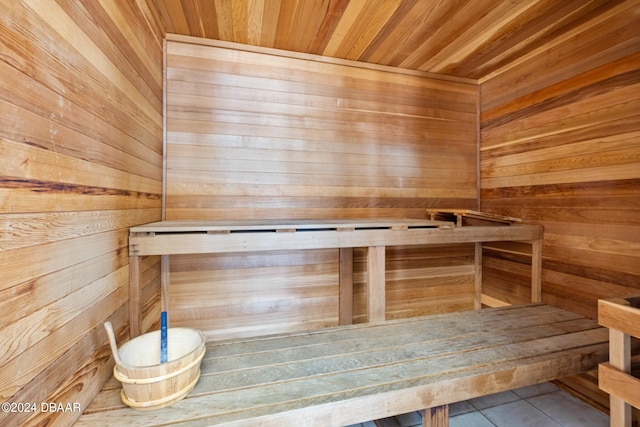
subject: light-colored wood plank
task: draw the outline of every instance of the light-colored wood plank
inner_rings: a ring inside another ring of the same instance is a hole
[[[130,328],[130,336],[133,338],[141,334],[141,315],[140,310],[142,302],[141,300],[140,279],[140,256],[129,256],[129,306]]]
[[[482,308],[482,255],[483,247],[481,242],[476,242],[474,245],[474,309],[478,310]]]
[[[612,368],[624,373],[625,375],[617,375],[612,371],[607,371],[606,366],[603,372],[605,376],[603,379],[604,388],[610,390],[610,417],[612,426],[631,427],[631,408],[628,401],[637,399],[627,399],[626,396],[632,394],[632,391],[637,389],[638,383],[627,384],[637,388],[623,389],[618,386],[617,382],[624,380],[630,371],[630,361],[631,351],[630,336],[620,331],[610,328],[609,331],[609,362]],[[607,387],[607,381],[614,384]]]
[[[518,222],[522,219],[513,217],[486,212],[482,212],[470,209],[437,209],[428,209],[426,210],[429,215],[448,214],[453,214],[453,215],[493,221],[505,223]]]
[[[611,402],[611,412],[612,426],[623,425],[627,425],[631,419],[631,406],[638,408],[640,407],[640,401],[637,394],[631,391],[640,389],[640,380],[626,372],[612,367],[611,363],[604,363],[599,366],[598,379],[601,389],[611,394],[611,398],[616,399]],[[616,423],[613,422],[615,417]]]
[[[546,305],[532,305],[521,307],[510,307],[334,328],[276,336],[211,343],[202,365],[203,374],[193,393],[177,405],[181,411],[163,410],[162,421],[185,425],[196,417],[205,419],[214,425],[239,425],[248,422],[246,417],[264,425],[294,425],[303,417],[307,422],[345,425],[448,404],[452,402],[546,380],[551,376],[563,375],[593,366],[607,357],[607,331],[591,320]],[[136,412],[122,406],[109,388],[106,397],[95,402],[111,408],[108,419],[103,418],[103,409],[94,406],[79,420],[79,425],[92,425],[96,422],[142,422],[142,418],[156,418],[156,414]],[[296,390],[294,398],[285,390]],[[213,398],[217,405],[207,404]]]
[[[347,325],[353,323],[353,248],[341,248],[339,252],[339,311],[338,316],[340,325]]]
[[[0,329],[6,327],[35,312],[42,309],[72,293],[108,274],[114,266],[118,269],[126,267],[127,257],[125,252],[120,253],[108,253],[91,258],[70,268],[60,270],[0,291],[0,309],[4,314],[0,319]],[[32,298],[22,297],[31,291]]]
[[[532,246],[531,271],[531,302],[542,302],[542,257],[543,239],[538,239],[531,242]]]
[[[436,221],[417,219],[396,218],[366,219],[353,218],[348,220],[340,219],[312,219],[306,220],[300,219],[262,220],[231,220],[209,221],[163,221],[131,227],[130,233],[161,233],[215,231],[255,231],[259,232],[284,230],[285,231],[298,230],[302,231],[324,229],[338,230],[353,229],[397,229],[401,230],[427,228],[451,228],[451,223],[444,221]]]
[[[6,344],[0,378],[1,400],[17,402],[76,402],[86,406],[110,374],[100,323],[111,318],[121,331],[127,330],[127,267],[126,252],[128,227],[160,218],[162,155],[161,35],[149,20],[147,4],[100,5],[63,1],[56,3],[5,3],[1,6],[7,25],[0,32],[2,88],[0,147],[1,180],[0,213],[3,228],[0,252],[3,273],[0,341],[12,334],[11,344]],[[40,411],[36,413],[0,413],[2,426],[52,424],[72,424],[80,411],[53,414]],[[159,271],[145,261],[141,272],[144,291]]]
[[[640,401],[636,397],[640,388],[640,381],[631,375],[631,336],[638,337],[640,333],[637,322],[640,318],[638,297],[625,299],[621,298],[604,299],[598,300],[598,322],[609,328],[609,363],[600,365],[598,381],[600,388],[610,394],[610,414],[612,426],[629,427],[632,423],[632,416],[631,405],[640,406]]]
[[[114,229],[126,229],[158,214],[150,209],[122,209],[120,210],[73,211],[67,211],[0,214],[0,228],[8,231],[2,233],[2,242],[0,246],[0,251],[6,251],[39,246],[57,242],[61,240],[86,237],[97,233],[110,231]],[[68,193],[74,193],[71,189]]]
[[[598,322],[602,325],[614,330],[616,330],[635,337],[640,337],[640,311],[636,305],[632,305],[627,299],[621,298],[612,298],[608,299],[600,299],[598,302]],[[618,369],[629,369],[627,360],[624,365],[617,364]]]
[[[53,393],[53,401],[62,402],[68,400],[76,403],[75,408],[72,402],[71,410],[59,415],[58,420],[63,423],[72,424],[84,408],[88,407],[93,397],[112,374],[113,362],[104,362],[110,351],[102,341],[102,334],[103,328],[96,328],[79,341],[59,359],[44,370],[31,381],[33,387],[23,388],[9,401],[16,402],[47,402],[50,384],[53,380],[60,385]],[[6,424],[10,426],[28,424],[43,424],[51,416],[50,412],[43,411],[41,406],[36,412],[13,413],[11,417]],[[120,327],[115,330],[119,340],[125,339],[127,331],[126,325],[128,314],[123,306],[107,319]],[[75,389],[73,385],[80,382],[84,387]]]
[[[3,280],[0,284],[0,290],[8,289],[20,284],[49,275],[62,269],[74,267],[74,261],[82,262],[94,257],[103,255],[119,248],[118,242],[124,244],[128,230],[117,230],[94,234],[90,234],[72,239],[63,239],[43,245],[24,247],[18,249],[2,252],[3,261],[6,267],[3,271]],[[66,257],[62,260],[56,254],[65,253]],[[39,262],[31,262],[36,259]]]
[[[372,322],[385,320],[386,292],[385,246],[369,246],[367,253],[367,318],[369,322]]]
[[[57,34],[66,42],[76,47],[77,52],[84,57],[87,62],[94,65],[96,70],[100,72],[105,80],[121,88],[122,92],[125,96],[132,115],[137,116],[142,122],[146,121],[149,128],[153,125],[161,126],[162,119],[158,109],[142,96],[133,83],[123,75],[121,71],[110,60],[103,51],[97,48],[92,40],[84,32],[74,31],[77,27],[66,13],[57,5],[40,3],[36,1],[29,1],[27,6],[40,16],[46,16]]]
[[[386,229],[364,229],[350,233],[331,231],[308,231],[304,233],[260,233],[260,239],[247,240],[243,233],[215,234],[186,233],[182,234],[158,234],[154,236],[138,235],[134,234],[130,236],[130,250],[132,254],[147,255],[256,251],[263,250],[308,249],[377,246],[412,245],[485,242],[508,240],[518,241],[540,239],[542,231],[541,227],[528,225],[506,227],[478,226],[441,229],[415,228],[403,231]],[[150,231],[150,227],[144,229]]]
[[[159,194],[160,187],[157,181],[160,171],[159,167],[154,167],[149,173],[152,177],[137,176],[131,177],[117,168],[115,164],[108,166],[76,158],[68,154],[39,149],[0,137],[4,155],[0,160],[1,167],[16,171],[13,176],[17,179],[31,180],[35,184],[39,182],[44,183],[55,182],[60,179],[72,189],[74,184],[79,188],[92,189],[96,192],[106,187],[111,190],[109,194],[119,194],[117,190],[124,191],[128,190],[144,193]],[[45,121],[40,121],[20,110],[15,110],[11,117],[22,117],[35,125],[49,127],[49,123]],[[87,144],[86,140],[77,137],[73,139],[80,144]],[[51,142],[51,137],[48,132],[40,136]],[[39,139],[38,134],[29,137]],[[142,171],[147,166],[140,166]],[[118,151],[114,150],[113,155]]]
[[[67,347],[62,347],[58,344],[62,339],[66,342],[75,343],[85,335],[87,330],[98,327],[100,321],[110,314],[111,308],[115,306],[119,307],[125,304],[128,294],[126,287],[126,271],[122,269],[109,275],[89,286],[84,290],[71,295],[57,305],[62,307],[65,302],[75,307],[75,311],[63,306],[60,314],[50,325],[56,329],[51,332],[42,332],[42,313],[37,313],[24,319],[24,322],[37,322],[36,332],[31,336],[29,329],[21,330],[13,346],[14,350],[4,354],[3,369],[0,375],[0,395],[5,401],[16,393],[37,375],[65,353]],[[4,335],[12,332],[5,329],[3,333],[3,342],[9,338]],[[90,307],[85,310],[78,310],[77,307]]]
[[[169,255],[161,255],[161,296],[162,294],[161,307],[162,311],[169,312],[170,305],[169,292],[170,276],[171,278],[170,269],[170,264]]]
[[[303,68],[300,63],[292,66],[295,62],[288,59],[303,60],[313,64],[317,63],[326,64],[331,73],[343,67],[356,65],[363,70],[365,78],[382,71],[400,74],[411,81],[416,77],[420,80],[426,77],[438,82],[452,82],[474,84],[478,81],[474,78],[467,78],[421,71],[410,69],[385,66],[364,61],[355,62],[351,60],[345,60],[338,58],[328,57],[291,50],[275,49],[269,49],[213,39],[202,39],[176,34],[166,34],[167,40],[173,42],[179,47],[175,52],[179,54],[184,52],[191,56],[193,51],[199,51],[216,49],[216,57],[227,58],[231,56],[238,58],[246,58],[245,52],[251,54],[275,55],[279,54],[285,56],[285,69],[294,67]],[[350,70],[349,75],[361,75],[362,71]],[[394,79],[394,77],[382,75],[383,80],[389,78]],[[209,49],[203,49],[199,46],[209,47]],[[283,12],[292,12],[288,9]]]

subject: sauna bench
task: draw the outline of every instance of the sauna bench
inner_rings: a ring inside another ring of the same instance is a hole
[[[451,222],[421,219],[392,219],[300,220],[190,221],[163,221],[137,226],[130,229],[129,241],[130,283],[130,336],[134,337],[140,334],[141,311],[140,284],[140,256],[161,255],[161,287],[163,311],[169,312],[168,296],[169,276],[169,256],[178,254],[237,253],[256,251],[321,249],[335,248],[340,250],[339,273],[339,324],[350,324],[352,319],[353,247],[367,247],[367,320],[372,321],[385,320],[385,246],[475,243],[474,308],[481,308],[481,258],[483,242],[507,241],[525,242],[532,244],[531,302],[541,302],[541,257],[543,230],[540,225],[502,225],[457,227]]]
[[[112,378],[79,418],[77,426],[240,426],[282,427],[287,426],[343,426],[425,409],[424,426],[446,426],[448,422],[448,404],[576,374],[593,369],[608,357],[608,331],[591,319],[544,304],[528,304],[335,327],[318,330],[215,342],[208,342],[201,368],[201,376],[193,391],[183,400],[169,407],[150,412],[140,412],[125,406],[120,399],[120,385]]]

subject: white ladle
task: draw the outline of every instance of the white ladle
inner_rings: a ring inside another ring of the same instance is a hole
[[[108,321],[104,323],[104,326],[108,336],[110,345],[116,364],[123,366],[122,360],[120,358],[116,343],[115,336],[111,322]]]

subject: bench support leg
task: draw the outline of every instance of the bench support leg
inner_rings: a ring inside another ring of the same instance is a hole
[[[169,292],[170,272],[170,268],[169,255],[161,255],[161,306],[162,310],[168,313],[169,309]]]
[[[423,420],[422,427],[449,427],[448,419],[449,421],[449,409],[448,405],[438,406],[439,407],[429,408],[424,410],[422,420]]]
[[[482,307],[482,243],[480,242],[475,243],[474,260],[474,309],[479,311]]]
[[[609,362],[611,366],[623,372],[631,372],[631,343],[630,336],[621,331],[611,328],[609,330],[610,361]],[[631,427],[632,423],[632,417],[631,406],[622,399],[616,396],[610,395],[610,427]]]
[[[532,259],[531,266],[532,270],[531,283],[531,302],[542,302],[542,278],[541,274],[542,266],[542,252],[543,240],[539,239],[532,242]]]
[[[367,312],[368,322],[381,321],[385,321],[385,246],[374,246],[368,248],[367,261]]]
[[[130,338],[137,337],[141,332],[141,302],[140,277],[140,257],[134,255],[129,257],[129,307],[130,329]]]
[[[339,324],[344,325],[353,324],[353,248],[339,248]]]

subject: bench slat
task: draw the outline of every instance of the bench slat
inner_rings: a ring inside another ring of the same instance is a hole
[[[489,348],[510,343],[536,339],[554,334],[561,335],[592,328],[592,324],[586,320],[565,321],[562,328],[558,325],[537,325],[510,331],[510,333],[497,336],[487,331],[476,334],[471,333],[447,339],[434,339],[427,337],[410,341],[408,337],[402,336],[391,337],[374,347],[369,339],[354,341],[350,347],[347,342],[342,346],[331,346],[324,351],[315,347],[296,349],[286,353],[281,351],[250,355],[219,360],[205,360],[201,369],[209,375],[217,375],[237,373],[237,375],[246,375],[250,372],[268,369],[278,370],[296,363],[300,365],[300,370],[304,372],[303,364],[308,365],[317,373],[326,364],[331,369],[338,370],[337,364],[342,360],[350,361],[355,358],[362,366],[371,366],[382,363],[384,359],[397,360],[408,360],[412,357],[431,357],[457,351],[463,352],[470,348]]]
[[[205,359],[216,357],[236,356],[286,348],[287,350],[310,345],[324,345],[329,343],[333,346],[341,342],[351,343],[355,340],[360,340],[373,338],[383,340],[406,333],[412,338],[419,330],[432,332],[431,337],[443,336],[447,337],[461,334],[482,332],[483,330],[494,331],[499,323],[501,329],[506,329],[585,318],[577,314],[541,304],[528,304],[528,305],[493,308],[480,311],[469,311],[434,315],[374,323],[360,324],[328,328],[305,332],[296,332],[269,336],[222,341],[208,344],[211,351],[206,354]],[[382,328],[385,333],[379,333]]]
[[[158,425],[162,423],[181,425],[295,425],[306,424],[331,425],[350,424],[446,404],[513,388],[545,381],[591,369],[608,357],[608,332],[594,321],[559,309],[544,305],[529,305],[522,307],[509,307],[351,326],[311,332],[222,342],[208,345],[201,379],[192,393],[181,402],[158,411],[143,413],[124,407],[114,389],[106,390],[94,402],[88,414],[81,417],[77,425]]]

